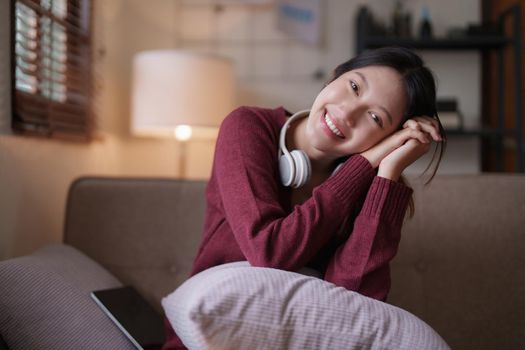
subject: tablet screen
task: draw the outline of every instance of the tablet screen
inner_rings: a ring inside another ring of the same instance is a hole
[[[132,287],[127,286],[125,287],[95,291],[91,293],[92,298],[133,343],[138,349],[160,349],[165,339],[163,317]]]

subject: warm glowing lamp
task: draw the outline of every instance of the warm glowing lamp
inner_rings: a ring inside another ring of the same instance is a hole
[[[142,52],[135,55],[133,65],[132,113],[131,128],[132,134],[139,136],[168,137],[178,139],[181,145],[180,160],[180,176],[185,177],[185,152],[186,142],[196,135],[205,135],[215,132],[222,120],[233,108],[235,95],[233,67],[232,62],[228,59],[217,56],[200,54],[179,50],[159,50]]]

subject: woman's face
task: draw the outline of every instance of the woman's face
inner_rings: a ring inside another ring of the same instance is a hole
[[[323,155],[333,157],[339,157],[362,152],[373,146],[397,129],[405,113],[406,95],[401,77],[394,69],[383,66],[370,66],[353,70],[345,73],[325,87],[317,96],[312,106],[306,127],[306,136],[309,143],[318,155]]]

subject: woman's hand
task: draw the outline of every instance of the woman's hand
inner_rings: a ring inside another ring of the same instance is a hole
[[[407,127],[388,136],[376,145],[360,154],[369,161],[374,168],[377,168],[383,159],[392,152],[406,143],[409,139],[415,139],[424,144],[432,142],[429,134],[417,128]]]
[[[368,160],[375,169],[379,166],[378,175],[394,180],[397,180],[404,169],[427,152],[429,150],[431,141],[441,141],[442,138],[439,132],[439,127],[438,123],[435,119],[424,116],[422,117],[415,117],[405,122],[402,129],[387,137],[379,143],[361,154],[364,157]]]
[[[404,144],[396,149],[383,159],[380,164],[377,175],[394,181],[397,181],[404,170],[406,168],[422,156],[427,153],[430,148],[431,143],[422,143],[418,140],[414,139],[410,139]]]
[[[405,122],[403,126],[404,129],[410,129],[422,132],[426,135],[426,142],[421,142],[421,138],[408,140],[404,144],[393,151],[380,162],[378,172],[378,176],[384,177],[392,180],[397,181],[402,172],[410,165],[422,156],[427,153],[430,148],[430,143],[432,139],[438,142],[442,141],[442,138],[439,132],[439,124],[435,119],[425,116],[423,117],[415,117]]]
[[[422,131],[427,133],[431,135],[433,140],[437,142],[443,141],[440,133],[439,124],[437,120],[433,118],[426,116],[422,116],[420,117],[414,117],[406,121],[403,125],[403,129],[409,128]]]

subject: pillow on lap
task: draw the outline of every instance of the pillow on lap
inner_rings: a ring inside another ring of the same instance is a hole
[[[397,307],[361,295],[315,277],[276,269],[251,267],[246,261],[218,266],[202,272],[189,279],[176,290],[162,300],[162,305],[171,324],[185,345],[191,349],[449,349],[447,345],[435,331],[417,317]]]

